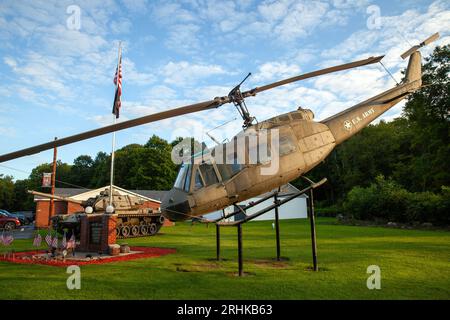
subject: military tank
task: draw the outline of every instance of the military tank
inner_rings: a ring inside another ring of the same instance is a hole
[[[163,224],[165,219],[160,210],[148,208],[144,207],[144,200],[136,196],[128,195],[123,195],[114,190],[112,200],[112,204],[114,209],[112,214],[117,217],[116,238],[124,238],[153,236],[159,231]],[[65,229],[71,230],[78,237],[80,233],[80,219],[82,215],[97,214],[107,214],[107,208],[110,202],[109,191],[109,187],[98,195],[83,201],[67,197],[58,196],[35,191],[27,191],[31,194],[52,199],[65,201],[81,205],[85,210],[69,214],[56,215],[51,218],[53,228],[59,232],[61,232]]]

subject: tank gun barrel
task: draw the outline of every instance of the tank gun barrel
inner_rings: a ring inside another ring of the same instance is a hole
[[[78,200],[72,199],[74,198],[60,196],[48,194],[49,193],[45,193],[32,190],[28,190],[27,192],[36,196],[40,196],[46,198],[58,200],[66,201],[83,205],[85,204],[84,201]]]

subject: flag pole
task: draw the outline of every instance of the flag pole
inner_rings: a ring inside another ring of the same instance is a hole
[[[114,172],[114,165],[115,147],[116,133],[115,131],[113,132],[112,141],[111,163],[110,178],[110,184],[109,201],[109,205],[113,205],[113,194]],[[121,42],[119,42],[118,55],[118,59],[116,71],[117,72],[116,91],[116,93],[118,88],[119,82],[119,78],[120,72],[119,67],[121,55]],[[116,124],[116,115],[114,112],[113,117],[113,124]]]

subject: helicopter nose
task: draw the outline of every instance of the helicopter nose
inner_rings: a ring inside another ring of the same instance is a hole
[[[172,221],[179,221],[186,220],[190,218],[190,207],[186,192],[173,188],[165,195],[162,201],[161,206],[161,211],[163,215],[167,218]]]

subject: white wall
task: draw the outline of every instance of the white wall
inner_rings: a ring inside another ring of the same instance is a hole
[[[307,218],[307,206],[306,197],[301,196],[286,203],[279,207],[279,218],[284,219]],[[264,208],[273,204],[273,197],[247,210],[247,215],[250,215]],[[275,220],[275,209],[268,212],[252,220],[252,221],[271,220]],[[212,213],[205,215],[205,218],[210,219],[215,219],[222,216],[222,211],[217,211]],[[242,202],[239,204],[247,204],[252,201],[257,201],[259,198],[253,198]],[[234,208],[231,206],[225,209],[226,214],[233,212]],[[283,200],[283,196],[278,199]]]

